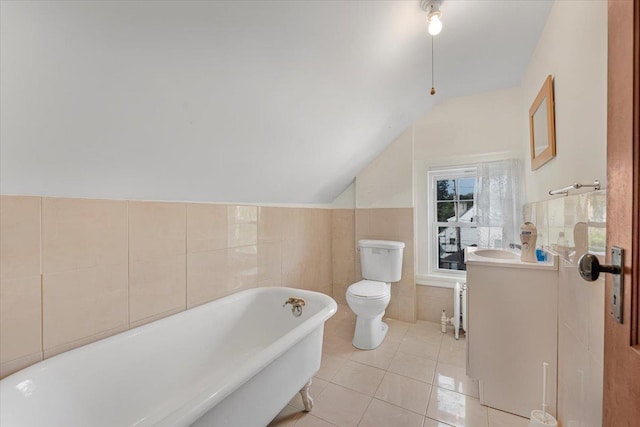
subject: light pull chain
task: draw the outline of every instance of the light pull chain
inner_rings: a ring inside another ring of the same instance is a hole
[[[431,68],[432,86],[430,91],[430,95],[435,95],[436,91],[434,86],[434,36],[431,36]]]

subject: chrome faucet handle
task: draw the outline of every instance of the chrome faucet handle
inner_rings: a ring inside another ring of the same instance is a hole
[[[305,306],[306,304],[304,299],[295,297],[290,297],[283,305],[284,308],[287,304],[291,304],[293,306]]]
[[[294,317],[300,317],[302,314],[302,307],[306,304],[304,300],[305,299],[294,297],[290,297],[283,305],[284,308],[287,304],[291,304],[291,310]]]

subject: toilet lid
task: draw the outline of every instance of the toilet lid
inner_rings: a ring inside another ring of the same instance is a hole
[[[349,286],[348,293],[353,296],[365,298],[379,298],[383,297],[387,295],[389,291],[386,283],[382,282],[366,280],[362,280]]]

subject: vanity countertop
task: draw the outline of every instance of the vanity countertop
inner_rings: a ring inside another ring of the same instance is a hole
[[[469,265],[477,265],[495,267],[531,269],[552,270],[558,270],[558,255],[547,252],[547,261],[531,263],[520,261],[520,253],[499,249],[488,249],[473,247],[467,247],[465,250],[465,262]]]

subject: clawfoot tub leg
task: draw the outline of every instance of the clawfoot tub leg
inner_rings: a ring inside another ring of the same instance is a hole
[[[306,412],[310,412],[313,407],[313,400],[311,397],[309,390],[312,383],[312,379],[309,379],[309,380],[303,387],[299,392],[301,396],[304,406],[304,411]]]

